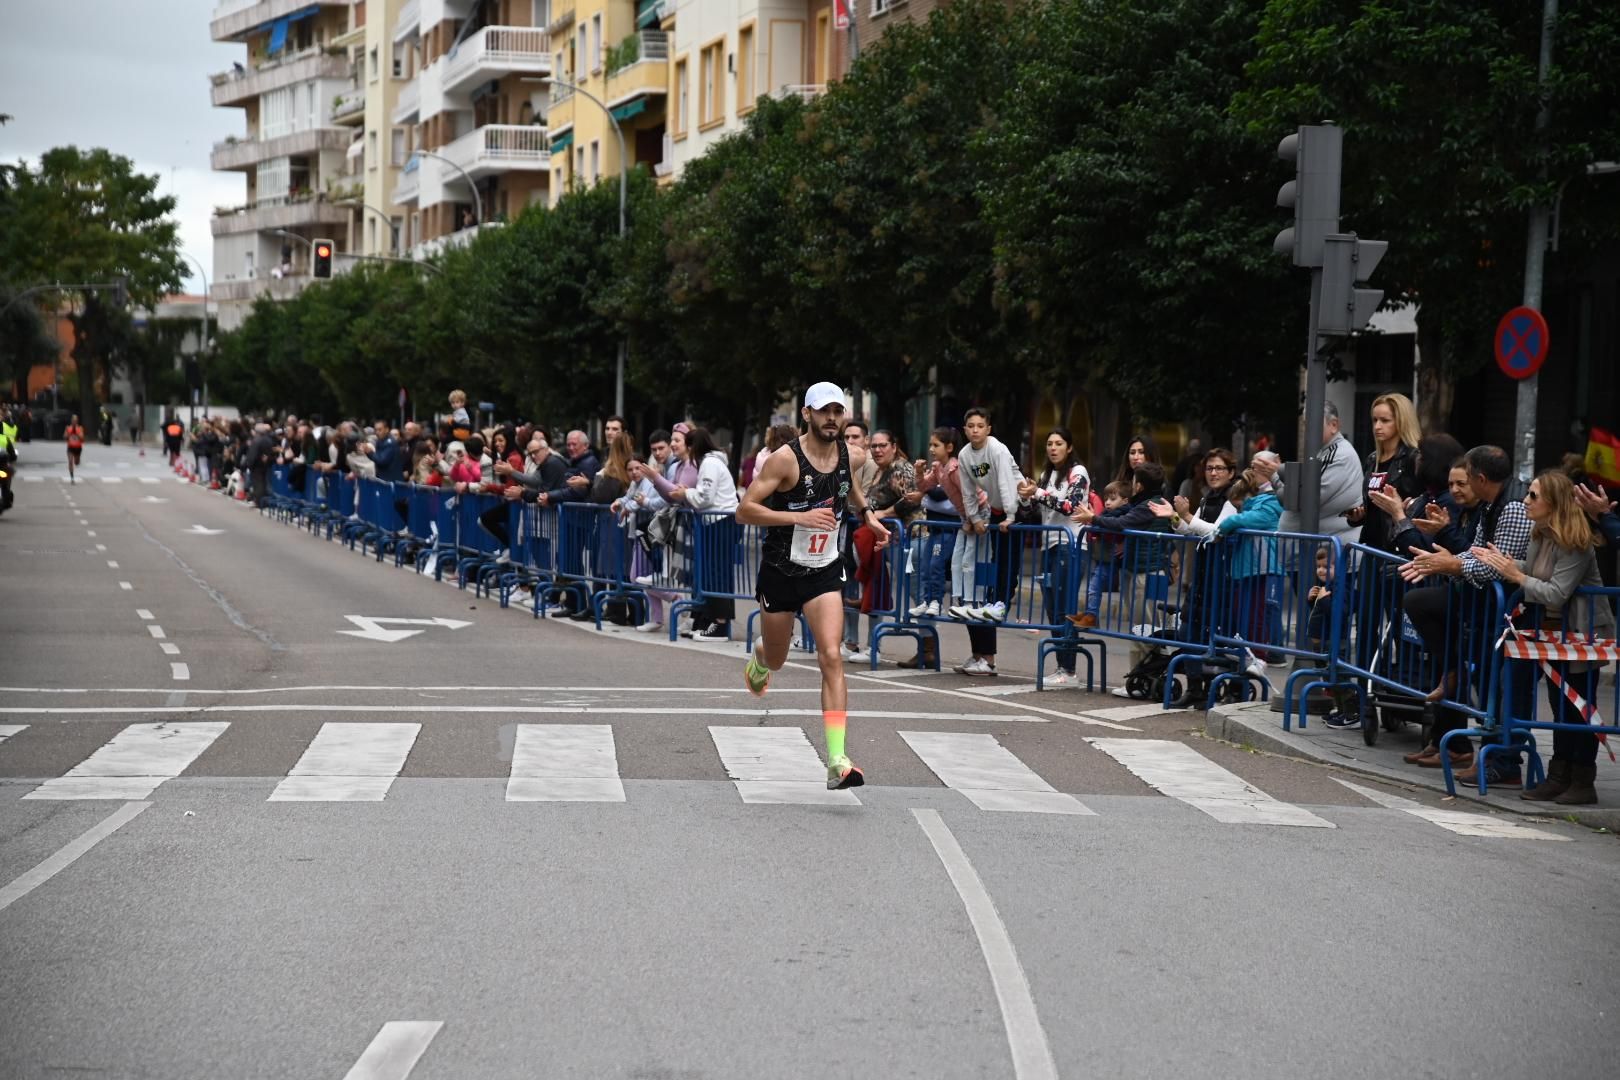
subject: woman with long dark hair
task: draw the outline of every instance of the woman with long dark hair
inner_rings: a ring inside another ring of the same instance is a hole
[[[1076,579],[1069,575],[1081,572],[1078,565],[1071,566],[1070,555],[1077,530],[1072,518],[1076,505],[1088,504],[1091,484],[1089,473],[1077,456],[1072,435],[1066,427],[1053,427],[1045,440],[1046,464],[1037,480],[1024,479],[1017,487],[1021,513],[1033,511],[1036,521],[1047,528],[1041,533],[1038,545],[1042,550],[1043,570],[1042,586],[1044,623],[1058,625],[1069,615],[1070,598],[1077,595]],[[1044,680],[1045,685],[1063,686],[1073,684],[1075,677],[1075,656],[1071,651],[1056,654],[1057,672]],[[1067,628],[1051,631],[1054,637],[1067,636]]]
[[[1121,483],[1128,491],[1134,481],[1135,470],[1145,463],[1160,464],[1160,457],[1156,444],[1150,435],[1139,433],[1132,436],[1125,449],[1125,454],[1114,481]]]

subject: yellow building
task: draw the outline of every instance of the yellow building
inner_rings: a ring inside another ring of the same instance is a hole
[[[551,140],[551,189],[553,202],[566,190],[618,175],[624,165],[612,123],[617,120],[629,165],[653,171],[665,158],[665,104],[669,82],[669,36],[658,26],[659,0],[552,0],[552,82],[548,123]]]

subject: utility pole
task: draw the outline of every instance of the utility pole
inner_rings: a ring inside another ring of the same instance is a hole
[[[1518,445],[1514,456],[1517,460],[1516,476],[1523,490],[1527,490],[1535,469],[1538,395],[1538,376],[1533,374],[1518,381],[1515,417]],[[1542,302],[1545,256],[1549,235],[1550,207],[1539,201],[1530,211],[1522,300],[1523,306],[1540,311]],[[1558,0],[1544,0],[1540,48],[1538,86],[1541,100],[1534,124],[1536,149],[1543,155],[1539,178],[1546,181],[1545,134],[1550,124],[1550,106],[1547,87],[1553,54],[1553,38],[1558,12]]]

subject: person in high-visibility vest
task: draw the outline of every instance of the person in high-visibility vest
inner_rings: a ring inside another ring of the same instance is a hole
[[[76,469],[80,462],[84,442],[85,432],[80,422],[79,416],[74,414],[64,432],[68,458],[70,484],[76,484]]]
[[[18,428],[10,411],[6,410],[0,413],[0,457],[9,462],[15,462],[17,456],[16,447],[18,436]]]

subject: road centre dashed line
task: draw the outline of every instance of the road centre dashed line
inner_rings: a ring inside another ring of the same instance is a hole
[[[729,716],[748,717],[763,721],[778,718],[823,717],[820,708],[753,709],[745,708],[624,706],[608,703],[586,705],[568,704],[523,706],[506,704],[484,705],[350,704],[288,704],[216,704],[208,705],[45,707],[15,706],[0,707],[0,715],[103,716],[298,712],[306,713],[481,714],[546,715],[577,714],[672,716]],[[976,716],[951,713],[895,710],[848,710],[851,719],[896,720],[919,720],[972,723],[1050,723],[1046,718],[1021,715]]]
[[[136,609],[137,616],[143,620],[150,621],[154,619],[152,612],[146,609]]]
[[[132,591],[133,587],[132,583],[125,581],[120,581],[118,584],[123,591]]]

